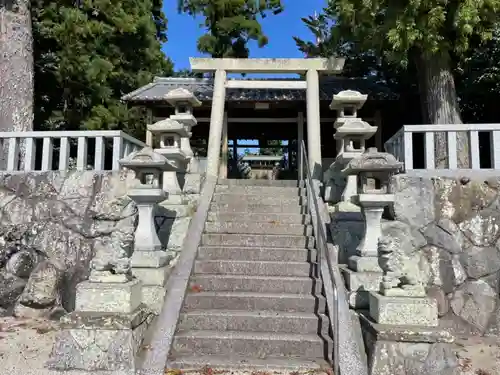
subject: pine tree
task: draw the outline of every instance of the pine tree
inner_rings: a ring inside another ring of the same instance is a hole
[[[454,78],[453,70],[459,60],[468,53],[472,46],[491,39],[494,26],[500,10],[500,0],[458,0],[454,1],[440,0],[423,1],[419,0],[407,0],[401,1],[379,0],[354,1],[350,0],[329,0],[325,13],[334,23],[330,35],[333,41],[348,40],[357,51],[373,51],[378,55],[406,66],[411,61],[417,68],[417,75],[420,92],[422,113],[426,123],[437,124],[452,124],[461,123],[461,119]],[[438,167],[446,167],[446,139],[442,133],[436,136],[436,163]],[[459,166],[468,166],[468,142],[464,133],[458,136]]]
[[[198,50],[215,58],[229,57],[244,58],[249,57],[248,41],[255,40],[261,48],[269,42],[262,29],[258,19],[266,17],[267,13],[277,14],[284,10],[280,0],[179,0],[178,6],[180,11],[193,16],[201,15],[205,19],[202,25],[206,30],[206,34],[200,37],[197,44]]]
[[[161,10],[161,0],[80,0],[76,2],[72,0],[33,0],[33,29],[35,40],[35,123],[39,128],[72,130],[85,129],[121,129],[140,138],[144,138],[144,111],[139,108],[130,109],[120,101],[121,96],[151,81],[154,75],[171,75],[173,65],[163,54],[160,43],[166,41],[166,19]]]

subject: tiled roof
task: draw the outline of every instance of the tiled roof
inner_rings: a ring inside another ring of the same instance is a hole
[[[204,101],[211,101],[213,92],[213,79],[209,78],[172,78],[156,77],[153,82],[138,89],[122,97],[123,100],[131,102],[155,102],[164,101],[164,96],[170,91],[177,88],[184,88],[194,93],[199,100]],[[368,94],[369,99],[383,100],[386,99],[395,99],[398,97],[385,86],[371,79],[357,78],[329,77],[322,77],[320,80],[320,100],[331,101],[334,95],[343,90],[357,90],[364,94]],[[305,100],[305,90],[293,89],[233,89],[231,88],[226,90],[226,101],[272,101]]]

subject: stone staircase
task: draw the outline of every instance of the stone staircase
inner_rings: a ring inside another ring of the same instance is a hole
[[[297,181],[235,180],[219,180],[211,205],[198,253],[169,357],[169,364],[171,368],[196,369],[206,366],[214,368],[258,368],[289,370],[330,368],[328,354],[332,352],[328,319],[325,315],[325,300],[322,294],[321,282],[315,278],[315,244],[310,217],[306,213],[304,188],[299,188]]]

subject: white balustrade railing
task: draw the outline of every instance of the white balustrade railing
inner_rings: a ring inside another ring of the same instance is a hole
[[[121,131],[31,131],[29,132],[0,132],[0,141],[3,151],[7,153],[6,164],[2,169],[8,171],[43,171],[58,170],[62,171],[71,169],[82,170],[91,170],[102,171],[107,169],[120,170],[119,160],[135,151],[145,147],[145,143]],[[76,166],[70,166],[70,152],[76,149]],[[21,149],[24,149],[24,158],[20,161]],[[93,148],[93,153],[89,154],[89,143]],[[106,144],[111,148],[110,152],[106,153]],[[93,165],[88,164],[89,156],[93,161]],[[112,160],[106,160],[106,154],[110,156]],[[41,148],[41,152],[37,152],[37,146]],[[54,156],[58,158],[53,164]],[[36,160],[41,157],[41,163]]]
[[[423,165],[426,170],[436,170],[435,163],[436,158],[435,151],[435,133],[446,133],[447,142],[447,152],[448,170],[454,170],[458,169],[458,162],[457,133],[467,133],[469,141],[469,146],[470,170],[491,169],[500,169],[500,124],[442,124],[440,125],[405,125],[388,140],[385,144],[385,150],[395,156],[399,161],[404,162],[405,171],[414,170],[414,149],[415,143],[414,134],[418,133],[423,134],[423,142],[424,146],[423,155],[424,161]],[[480,132],[489,133],[489,139],[490,143],[489,147],[490,153],[491,168],[482,168],[480,157]]]

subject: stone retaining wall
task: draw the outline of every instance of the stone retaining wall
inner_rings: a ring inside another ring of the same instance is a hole
[[[137,224],[137,211],[135,205],[127,196],[127,190],[136,183],[133,172],[109,172],[69,172],[0,174],[0,314],[13,314],[23,316],[45,316],[74,310],[75,285],[88,277],[90,261],[94,254],[94,245],[99,242],[108,243],[118,241],[125,235],[133,233]],[[175,204],[162,203],[155,218],[161,239],[167,249],[177,253],[181,249],[192,215],[196,209],[200,181],[187,176],[183,195],[175,198]]]
[[[409,177],[404,174],[393,177],[392,188],[397,197],[394,206],[386,213],[382,226],[384,235],[400,236],[411,244],[408,256],[414,258],[427,281],[428,294],[437,298],[439,308],[440,326],[458,335],[480,334],[485,335],[500,335],[500,177],[486,179]],[[361,238],[364,224],[355,215],[350,217],[333,218],[331,227],[335,240],[340,246],[339,263],[346,263],[347,258],[353,254]]]

